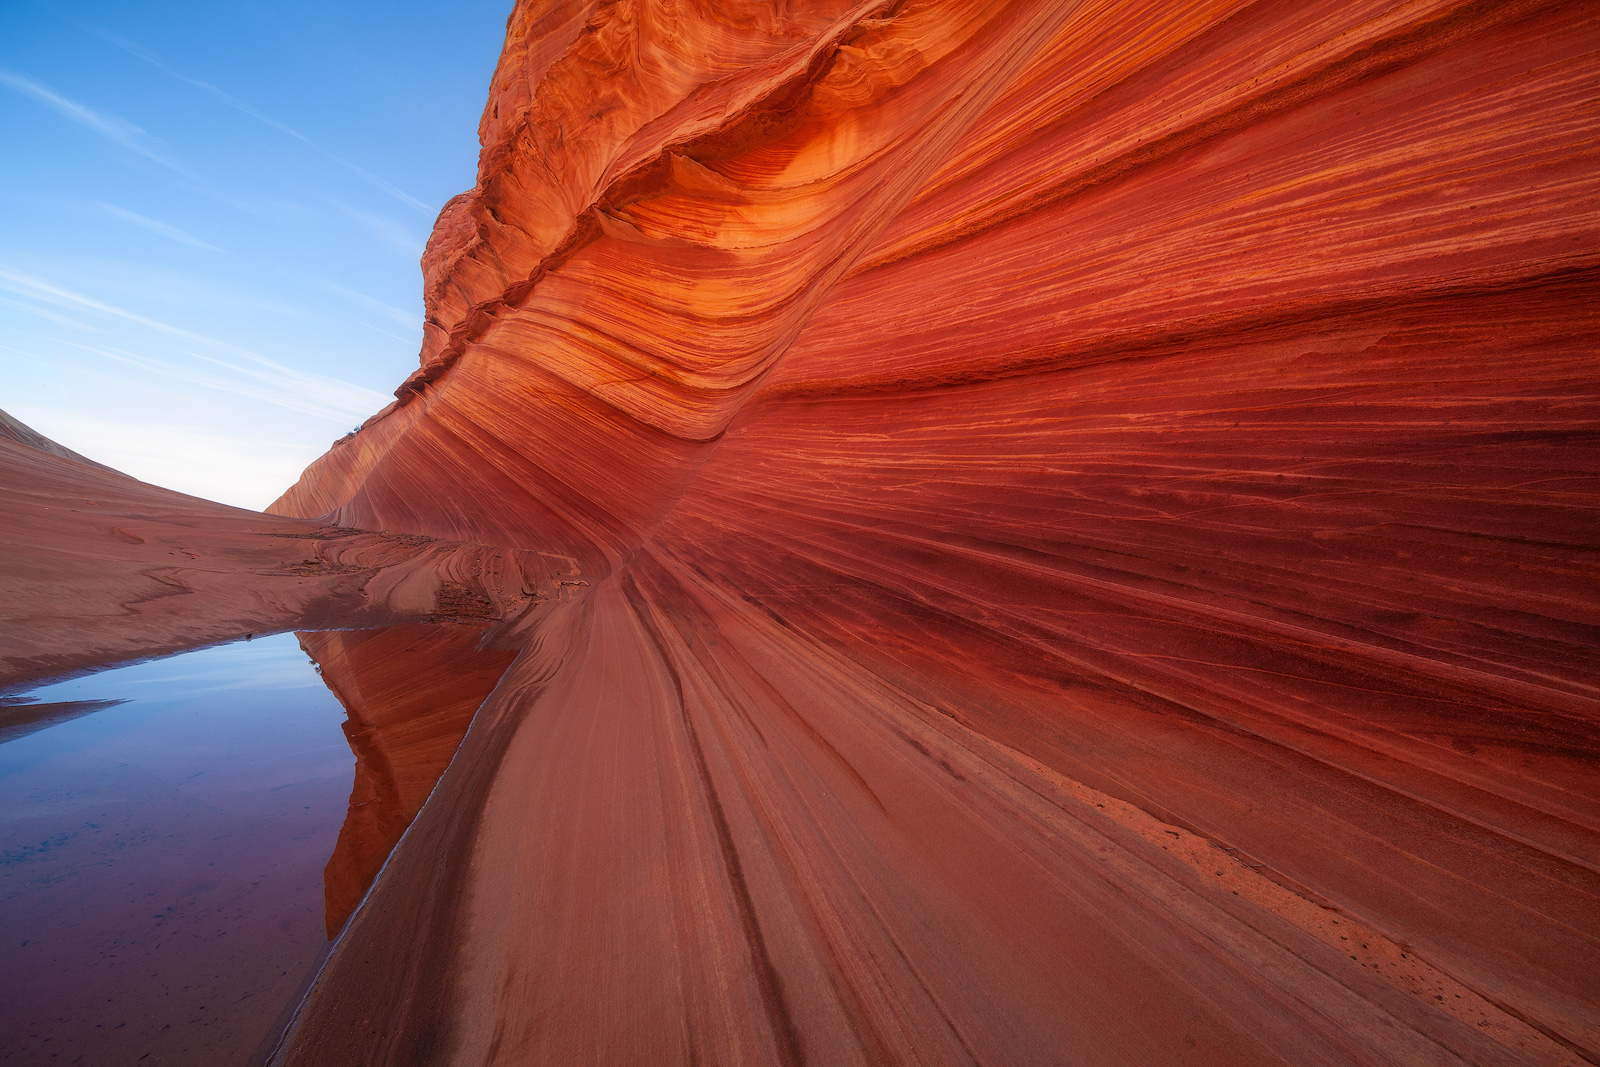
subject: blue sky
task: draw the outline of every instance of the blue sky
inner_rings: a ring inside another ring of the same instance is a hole
[[[0,407],[70,448],[155,484],[242,506],[265,507],[338,437],[384,405],[416,363],[421,317],[420,252],[440,206],[475,181],[478,126],[511,1],[199,0],[0,0]]]

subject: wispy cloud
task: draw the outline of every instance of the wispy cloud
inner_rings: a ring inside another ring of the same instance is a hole
[[[160,143],[138,126],[121,118],[95,111],[84,105],[60,95],[34,80],[0,68],[0,82],[46,106],[60,115],[99,134],[104,137],[161,165],[192,179],[196,176],[153,148],[152,143]]]
[[[102,333],[103,331],[82,321],[36,305],[36,304],[0,297],[0,305],[7,306],[67,327],[91,333]]]
[[[0,287],[26,299],[66,308],[115,317],[190,343],[218,354],[190,350],[185,356],[223,369],[248,382],[229,381],[201,371],[182,368],[167,362],[112,349],[94,348],[67,341],[59,342],[91,351],[195,384],[247,396],[293,410],[339,421],[365,417],[389,401],[385,394],[330,377],[298,371],[236,345],[174,326],[60,287],[30,275],[0,266]]]
[[[94,35],[120,49],[154,66],[178,80],[202,90],[226,103],[230,106],[290,136],[309,144],[309,139],[286,124],[254,108],[245,102],[206,82],[185,75],[169,66],[149,50],[131,41],[99,28],[84,26]]]
[[[178,80],[207,93],[231,107],[285,134],[300,141],[337,164],[353,172],[404,204],[431,217],[437,210],[369,171],[329,151],[287,124],[267,114],[212,84],[186,75],[168,65],[152,52],[134,42],[92,26],[84,26],[88,31],[110,44],[154,66]]]
[[[357,174],[396,199],[431,218],[437,214],[437,209],[406,193],[380,177],[317,146],[312,145],[333,161]]]
[[[330,199],[327,202],[341,211],[368,233],[394,250],[409,255],[420,258],[424,247],[422,240],[400,223],[390,218],[357,209]]]
[[[420,314],[402,309],[325,279],[314,277],[307,277],[302,280],[307,284],[351,303],[412,331],[421,331],[422,321]]]
[[[217,251],[222,250],[176,227],[105,202],[99,202],[98,206],[104,211],[114,217],[179,243],[195,247]]]
[[[274,384],[267,375],[248,375],[253,381],[239,382],[178,365],[172,362],[107,346],[90,345],[52,337],[53,344],[64,345],[94,354],[108,360],[176,381],[273,405],[289,410],[343,422],[362,413],[331,408],[293,390],[269,387]],[[185,354],[238,372],[241,368],[196,353]],[[181,400],[182,394],[172,394],[172,399]]]

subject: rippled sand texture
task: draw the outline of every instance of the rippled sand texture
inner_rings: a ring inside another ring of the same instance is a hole
[[[479,185],[446,206],[424,259],[428,322],[421,364],[391,407],[320,460],[274,507],[281,514],[514,550],[547,566],[547,588],[496,632],[521,650],[344,937],[282,1054],[292,1064],[1484,1064],[1600,1062],[1600,733],[1597,729],[1597,231],[1597,8],[1589,3],[1083,3],[975,0],[797,4],[637,2],[517,4],[485,114]]]

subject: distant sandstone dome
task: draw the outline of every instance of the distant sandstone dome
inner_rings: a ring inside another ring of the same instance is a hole
[[[1600,1061],[1600,671],[1597,69],[1600,21],[1593,3],[1160,3],[962,0],[784,3],[518,2],[484,116],[478,185],[446,206],[423,259],[427,322],[420,364],[392,406],[319,460],[273,507],[277,513],[536,553],[557,577],[505,631],[521,651],[336,950],[279,1057],[291,1064],[1551,1064]],[[442,669],[347,651],[345,675]]]

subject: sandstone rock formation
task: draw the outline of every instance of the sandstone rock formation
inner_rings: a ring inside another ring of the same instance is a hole
[[[1600,450],[1596,9],[1589,3],[1360,0],[1344,3],[913,0],[848,3],[518,1],[484,117],[478,185],[446,206],[424,257],[427,326],[420,367],[390,406],[314,465],[272,510],[312,522],[440,539],[545,569],[515,604],[500,581],[493,641],[520,650],[340,941],[277,1057],[284,1064],[1572,1064],[1600,1061]],[[328,668],[339,690],[379,683],[399,666],[380,655]]]
[[[1600,731],[1597,727],[1597,325],[1596,10],[1585,3],[1188,4],[876,1],[801,5],[517,3],[483,122],[479,184],[445,208],[424,259],[428,324],[421,365],[387,409],[309,470],[276,511],[568,556],[587,587],[521,624],[527,641],[315,989],[282,1056],[286,1063],[1162,1063],[1600,1063]]]

